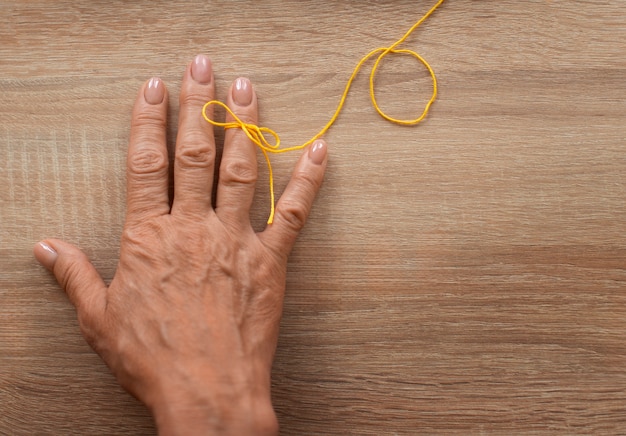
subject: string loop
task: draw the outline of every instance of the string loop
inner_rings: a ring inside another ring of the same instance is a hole
[[[270,194],[270,213],[267,223],[272,224],[275,211],[275,201],[273,175],[272,168],[268,153],[283,153],[305,148],[324,135],[336,121],[344,105],[353,81],[365,63],[378,54],[369,75],[369,91],[372,105],[381,117],[396,124],[410,126],[420,123],[426,116],[437,95],[437,80],[433,69],[426,60],[413,50],[396,48],[406,40],[445,0],[440,0],[398,40],[388,47],[381,47],[373,50],[361,58],[355,67],[347,82],[335,112],[325,126],[315,135],[303,144],[284,148],[280,148],[280,137],[277,132],[267,127],[260,127],[254,124],[244,122],[225,104],[218,100],[211,100],[202,107],[202,114],[205,120],[211,124],[225,129],[236,128],[242,129],[249,139],[261,149],[268,167]],[[416,58],[428,71],[432,79],[433,91],[421,114],[416,119],[400,119],[389,116],[380,108],[375,96],[375,77],[381,62],[390,54],[405,54]],[[219,122],[211,119],[206,113],[206,108],[211,105],[218,105],[225,109],[234,121],[228,122]],[[273,144],[267,140],[268,135],[274,139]]]

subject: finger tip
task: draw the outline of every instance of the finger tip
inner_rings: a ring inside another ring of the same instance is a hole
[[[314,164],[319,165],[323,164],[327,157],[328,151],[328,146],[326,142],[322,139],[318,139],[313,142],[309,148],[309,158]]]
[[[166,88],[164,82],[158,77],[152,77],[145,83],[143,92],[145,101],[151,105],[157,105],[163,103],[166,99]]]
[[[203,54],[198,54],[191,62],[188,67],[190,76],[196,83],[203,85],[207,85],[212,84],[213,80],[213,74],[212,63],[209,57]]]
[[[231,87],[231,91],[232,101],[237,105],[242,107],[246,107],[251,105],[253,101],[254,97],[254,89],[252,84],[250,80],[246,77],[238,77],[233,83]]]
[[[38,242],[33,249],[33,253],[38,262],[49,270],[53,270],[55,264],[58,257],[58,254],[56,250],[48,240],[44,240]]]

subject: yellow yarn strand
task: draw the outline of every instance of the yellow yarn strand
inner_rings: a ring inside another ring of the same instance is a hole
[[[268,153],[281,153],[303,149],[324,135],[336,121],[344,105],[352,84],[363,65],[374,56],[378,55],[371,69],[369,80],[369,91],[372,104],[380,116],[389,121],[401,125],[416,125],[424,119],[437,96],[437,80],[434,71],[425,59],[414,51],[407,49],[396,49],[445,1],[440,0],[397,41],[388,47],[381,47],[373,50],[360,59],[348,80],[336,110],[326,125],[311,139],[300,145],[280,149],[280,138],[276,131],[269,128],[243,122],[227,105],[217,100],[212,100],[203,105],[202,114],[205,120],[211,124],[225,129],[234,128],[239,128],[247,135],[249,139],[261,149],[267,164],[269,174],[270,204],[271,209],[267,223],[272,224],[275,212],[275,201],[273,171]],[[433,85],[433,91],[431,97],[425,106],[421,115],[414,119],[399,119],[389,116],[380,108],[375,97],[375,88],[374,84],[376,73],[382,60],[389,54],[406,54],[414,57],[425,66],[431,77]],[[231,122],[217,122],[206,115],[206,108],[211,105],[219,105],[235,120]],[[266,139],[266,134],[274,138],[273,144]]]

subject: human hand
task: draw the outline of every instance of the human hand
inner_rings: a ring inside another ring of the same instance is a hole
[[[270,375],[278,334],[285,283],[287,256],[308,215],[326,169],[326,144],[319,140],[305,150],[277,206],[273,224],[256,234],[251,226],[249,216],[257,174],[256,147],[239,128],[226,130],[215,199],[212,199],[216,152],[213,127],[200,116],[203,103],[214,98],[214,81],[210,60],[200,55],[185,70],[180,97],[180,116],[174,163],[174,197],[170,207],[168,195],[168,158],[165,135],[168,95],[164,85],[158,78],[145,83],[138,95],[133,112],[127,163],[127,215],[121,242],[120,260],[114,277],[108,288],[88,259],[78,248],[62,240],[48,239],[34,246],[35,257],[52,271],[76,308],[82,335],[113,371],[122,386],[150,407],[161,434],[276,434],[277,423],[270,396]],[[228,94],[227,105],[245,122],[258,123],[257,98],[248,79],[236,79]]]

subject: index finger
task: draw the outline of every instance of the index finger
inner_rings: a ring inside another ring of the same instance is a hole
[[[137,221],[152,217],[169,213],[168,184],[168,157],[166,143],[166,123],[168,98],[164,83],[159,78],[153,78],[144,84],[137,97],[133,111],[127,161],[127,221],[132,220]]]

